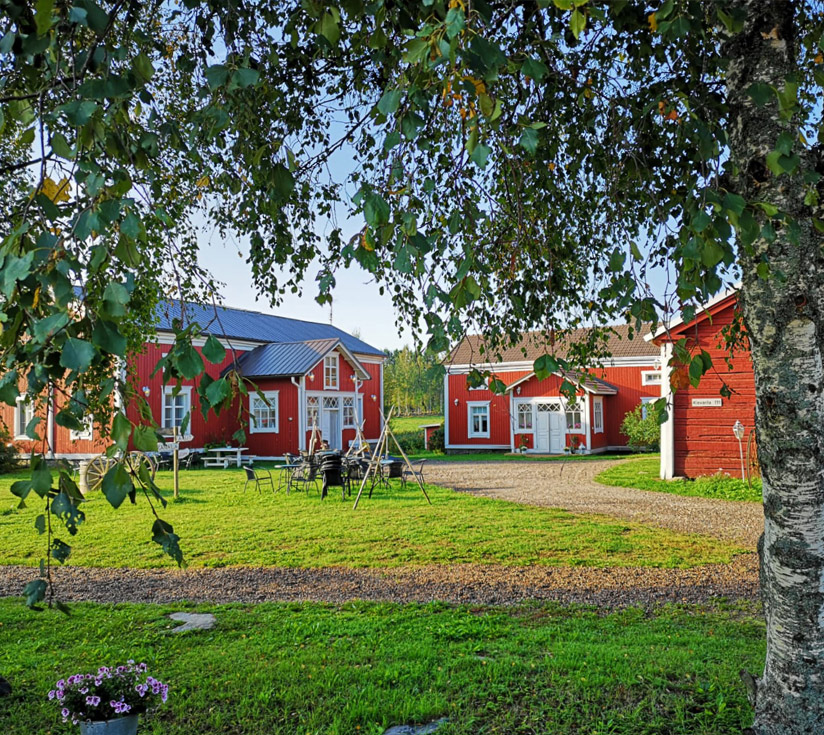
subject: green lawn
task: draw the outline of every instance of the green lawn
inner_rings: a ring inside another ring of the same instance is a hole
[[[444,419],[444,415],[431,415],[427,416],[393,417],[390,421],[390,426],[393,432],[398,433],[402,433],[418,431],[422,425],[443,423]]]
[[[607,614],[543,604],[511,608],[456,608],[443,605],[350,604],[339,608],[310,604],[272,604],[190,607],[183,603],[175,606],[74,604],[70,619],[54,611],[28,612],[18,600],[0,600],[0,671],[14,686],[13,697],[0,699],[0,715],[5,735],[77,733],[76,727],[61,724],[57,708],[45,696],[59,678],[134,659],[149,664],[151,674],[171,685],[169,703],[141,726],[140,733],[162,735],[222,734],[321,735],[379,735],[390,725],[450,718],[437,735],[515,734],[592,735],[735,735],[752,722],[738,670],[761,671],[764,655],[764,626],[753,609],[683,609],[670,607],[653,614],[632,608]],[[183,609],[214,612],[219,622],[213,631],[171,635],[167,614]]]
[[[676,480],[662,480],[659,476],[659,459],[657,455],[617,465],[604,471],[595,477],[596,481],[605,485],[638,488],[644,490],[688,496],[755,502],[762,502],[761,485],[760,480],[754,482],[751,488],[742,480],[723,475],[702,476],[693,480],[680,479]]]
[[[429,487],[432,506],[427,504],[416,485],[388,490],[376,489],[373,499],[364,498],[356,512],[336,494],[321,502],[318,495],[242,492],[244,477],[241,470],[190,470],[181,473],[181,502],[172,502],[160,513],[178,532],[187,562],[194,567],[240,565],[379,567],[407,565],[470,563],[612,566],[646,566],[685,567],[728,560],[742,550],[731,544],[706,537],[684,535],[631,522],[596,516],[577,516],[564,511],[520,505]],[[149,568],[169,566],[171,562],[150,539],[151,516],[146,501],[140,497],[135,507],[126,502],[116,512],[99,493],[82,505],[89,519],[72,540],[63,529],[57,535],[73,544],[72,565]],[[8,491],[14,476],[0,477],[0,558],[6,564],[37,565],[46,540],[34,528],[35,517],[42,511],[39,500],[33,495],[26,510],[12,511],[16,499]],[[158,474],[157,483],[170,496],[171,478],[169,471]]]

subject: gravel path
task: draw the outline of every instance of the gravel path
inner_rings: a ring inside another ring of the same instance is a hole
[[[577,513],[592,513],[633,520],[644,524],[692,534],[704,534],[736,543],[747,549],[755,550],[758,539],[763,530],[763,509],[760,504],[681,496],[619,487],[608,487],[594,482],[593,478],[602,471],[615,464],[615,460],[587,460],[563,462],[451,462],[427,463],[425,474],[427,482],[460,491],[527,504],[565,509]]]
[[[55,570],[56,594],[61,600],[70,601],[178,603],[183,600],[214,603],[280,601],[316,601],[337,604],[355,600],[386,601],[405,603],[437,600],[453,603],[502,605],[532,600],[550,600],[566,603],[578,603],[610,608],[631,605],[650,607],[666,602],[701,603],[717,597],[755,601],[758,596],[757,555],[744,553],[725,565],[710,565],[689,569],[551,567],[514,567],[475,565],[431,566],[414,568],[366,569],[231,568],[182,570],[170,569],[140,570],[61,567]],[[0,597],[19,595],[24,585],[38,574],[33,567],[0,567]]]

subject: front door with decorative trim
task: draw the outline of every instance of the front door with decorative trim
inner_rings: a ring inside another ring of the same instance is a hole
[[[537,418],[535,446],[535,451],[553,454],[559,454],[563,452],[564,440],[563,424],[564,416],[560,402],[555,401],[551,402],[538,402],[537,407]]]
[[[328,442],[331,449],[341,449],[342,442],[341,429],[341,415],[340,408],[341,402],[340,398],[336,396],[332,397],[327,396],[322,398],[321,419],[320,426],[322,438]]]

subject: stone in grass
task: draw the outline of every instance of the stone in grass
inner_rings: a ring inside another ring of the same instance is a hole
[[[394,726],[385,731],[382,735],[429,735],[436,732],[441,726],[448,722],[448,718],[443,718],[427,724],[418,726],[412,725],[404,725]]]
[[[204,614],[179,612],[180,613],[174,613],[169,616],[172,619],[183,623],[184,624],[175,628],[170,632],[177,633],[193,630],[207,630],[214,627],[216,620],[214,615],[208,613]]]

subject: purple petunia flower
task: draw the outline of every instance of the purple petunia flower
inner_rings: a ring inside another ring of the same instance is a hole
[[[101,699],[98,695],[91,695],[86,697],[86,704],[92,707],[96,707],[100,703]]]

